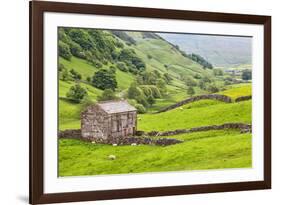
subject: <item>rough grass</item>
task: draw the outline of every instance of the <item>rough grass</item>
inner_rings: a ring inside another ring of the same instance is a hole
[[[179,135],[174,137],[180,139],[185,140],[183,143],[165,147],[144,145],[132,146],[118,146],[95,144],[84,142],[79,140],[63,139],[59,140],[59,176],[76,176],[89,175],[112,174],[152,172],[172,171],[195,170],[234,168],[244,168],[251,167],[251,134],[240,134],[239,132],[231,130],[222,130],[218,131],[212,131]],[[117,159],[113,160],[107,159],[109,155],[115,155]]]

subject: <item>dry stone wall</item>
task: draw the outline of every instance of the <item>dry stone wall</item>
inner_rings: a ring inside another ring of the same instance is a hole
[[[235,99],[235,102],[239,102],[248,100],[252,99],[252,96],[250,95],[248,96],[242,96]]]
[[[159,139],[152,139],[148,137],[118,137],[105,139],[101,138],[92,139],[86,138],[82,138],[81,135],[81,130],[79,129],[75,129],[71,130],[60,131],[58,137],[60,138],[77,139],[80,139],[91,142],[105,144],[127,145],[137,144],[135,145],[142,144],[151,145],[166,146],[175,144],[184,142],[176,139],[161,138]]]
[[[227,124],[217,125],[205,126],[197,127],[189,129],[180,129],[169,131],[160,132],[158,131],[153,131],[146,133],[145,134],[145,135],[150,136],[168,136],[186,133],[198,132],[205,131],[215,130],[230,129],[239,129],[241,133],[244,133],[251,132],[251,124],[237,123],[225,123]]]
[[[225,95],[215,94],[208,94],[206,95],[200,95],[189,98],[179,102],[167,107],[160,110],[161,111],[155,112],[158,113],[165,112],[176,108],[184,105],[190,103],[201,100],[209,99],[221,101],[228,103],[231,103],[232,101],[233,100],[229,97]]]
[[[66,129],[68,130],[60,131],[59,130],[58,137],[61,138],[65,138],[76,139],[80,139],[81,137],[81,129]]]

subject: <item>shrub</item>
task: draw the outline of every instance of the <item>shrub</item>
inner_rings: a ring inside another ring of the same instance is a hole
[[[187,75],[184,79],[186,85],[189,86],[197,86],[197,82],[192,78],[188,76]]]
[[[148,102],[150,106],[154,104],[155,102],[155,100],[153,96],[151,94],[149,97],[148,95],[147,102]]]
[[[116,66],[117,66],[118,69],[124,72],[128,72],[128,69],[125,63],[123,62],[117,62]]]
[[[67,68],[65,68],[60,72],[60,76],[59,74],[61,80],[66,81],[68,81],[70,79],[70,75]]]
[[[161,98],[162,97],[161,93],[157,87],[152,85],[149,86],[152,92],[152,96],[155,98]]]
[[[77,80],[81,80],[82,77],[80,73],[79,73],[73,69],[71,69],[70,72],[72,76],[73,79]]]
[[[167,92],[166,83],[163,79],[159,79],[158,81],[157,79],[156,85],[159,90],[161,93],[161,94],[165,94]]]
[[[196,93],[195,92],[194,88],[190,86],[189,88],[188,86],[187,93],[188,95],[192,96]]]
[[[149,54],[147,55],[148,59],[152,59],[152,56]]]
[[[136,111],[140,114],[142,114],[146,113],[146,108],[141,104],[137,104],[133,106],[138,110]]]
[[[102,94],[102,95],[97,97],[98,101],[102,101],[113,100],[118,99],[117,95],[116,97],[114,91],[110,89],[105,89]]]
[[[144,94],[144,95],[148,97],[148,96],[152,95],[152,92],[150,86],[144,85],[139,87],[142,89],[142,90]]]
[[[102,63],[101,63],[97,61],[92,63],[94,64],[93,65],[97,68],[102,68]]]
[[[199,84],[200,89],[205,90],[206,88],[206,84],[204,80],[201,80],[200,79]]]
[[[199,74],[197,72],[194,76],[195,79],[201,79],[203,77]]]
[[[207,91],[211,93],[219,92],[219,88],[215,85],[213,84],[209,84],[207,87]]]
[[[165,80],[167,84],[171,82],[172,81],[172,77],[167,73],[164,73],[163,78],[164,76],[164,80]]]
[[[82,87],[78,84],[77,84],[73,86],[72,86],[67,93],[66,96],[68,99],[76,103],[78,103],[87,95],[87,91]]]
[[[213,72],[215,76],[223,76],[223,71],[220,69],[213,69]]]
[[[142,91],[137,87],[136,83],[132,83],[128,89],[128,98],[131,99],[136,99],[136,97],[142,94]]]

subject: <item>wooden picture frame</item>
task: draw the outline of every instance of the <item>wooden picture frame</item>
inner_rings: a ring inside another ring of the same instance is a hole
[[[264,189],[271,189],[271,16],[265,16],[238,14],[191,11],[128,7],[84,4],[31,1],[30,3],[30,92],[30,174],[30,204],[36,204],[100,200],[130,198],[175,195],[222,192]],[[44,12],[72,13],[81,14],[90,14],[115,16],[138,17],[164,19],[191,20],[197,21],[214,22],[254,24],[262,25],[264,29],[264,94],[264,131],[263,135],[264,139],[264,160],[263,164],[264,180],[257,181],[226,183],[189,185],[125,189],[78,192],[56,193],[48,194],[44,193],[44,174],[43,170],[44,150],[43,130],[44,112],[44,105],[43,101],[44,93],[43,85],[44,79],[43,54],[43,38]]]

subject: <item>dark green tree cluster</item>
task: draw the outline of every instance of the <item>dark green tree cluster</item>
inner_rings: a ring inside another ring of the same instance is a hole
[[[118,60],[125,63],[126,64],[129,71],[136,74],[139,72],[144,71],[146,66],[144,62],[138,57],[133,49],[122,49],[118,57]]]
[[[72,55],[70,49],[69,45],[61,41],[60,40],[58,46],[58,50],[59,56],[60,56],[66,59],[67,60],[71,60]]]
[[[136,54],[133,49],[125,49],[123,43],[117,38],[128,38],[133,39],[123,32],[113,31],[112,32],[93,29],[64,28],[59,28],[59,55],[67,60],[71,60],[71,57],[74,56],[80,58],[85,59],[97,68],[101,68],[106,65],[110,62],[113,64],[122,63],[119,69],[126,72],[128,71],[136,74],[137,73],[145,70],[146,65]]]
[[[189,58],[194,61],[203,66],[203,68],[205,68],[212,69],[213,67],[213,65],[201,56],[197,54],[191,53],[193,54],[189,54],[188,57]]]
[[[92,78],[92,85],[97,88],[104,90],[106,89],[110,89],[114,91],[117,86],[116,74],[111,71],[106,69],[101,69],[96,72]]]

